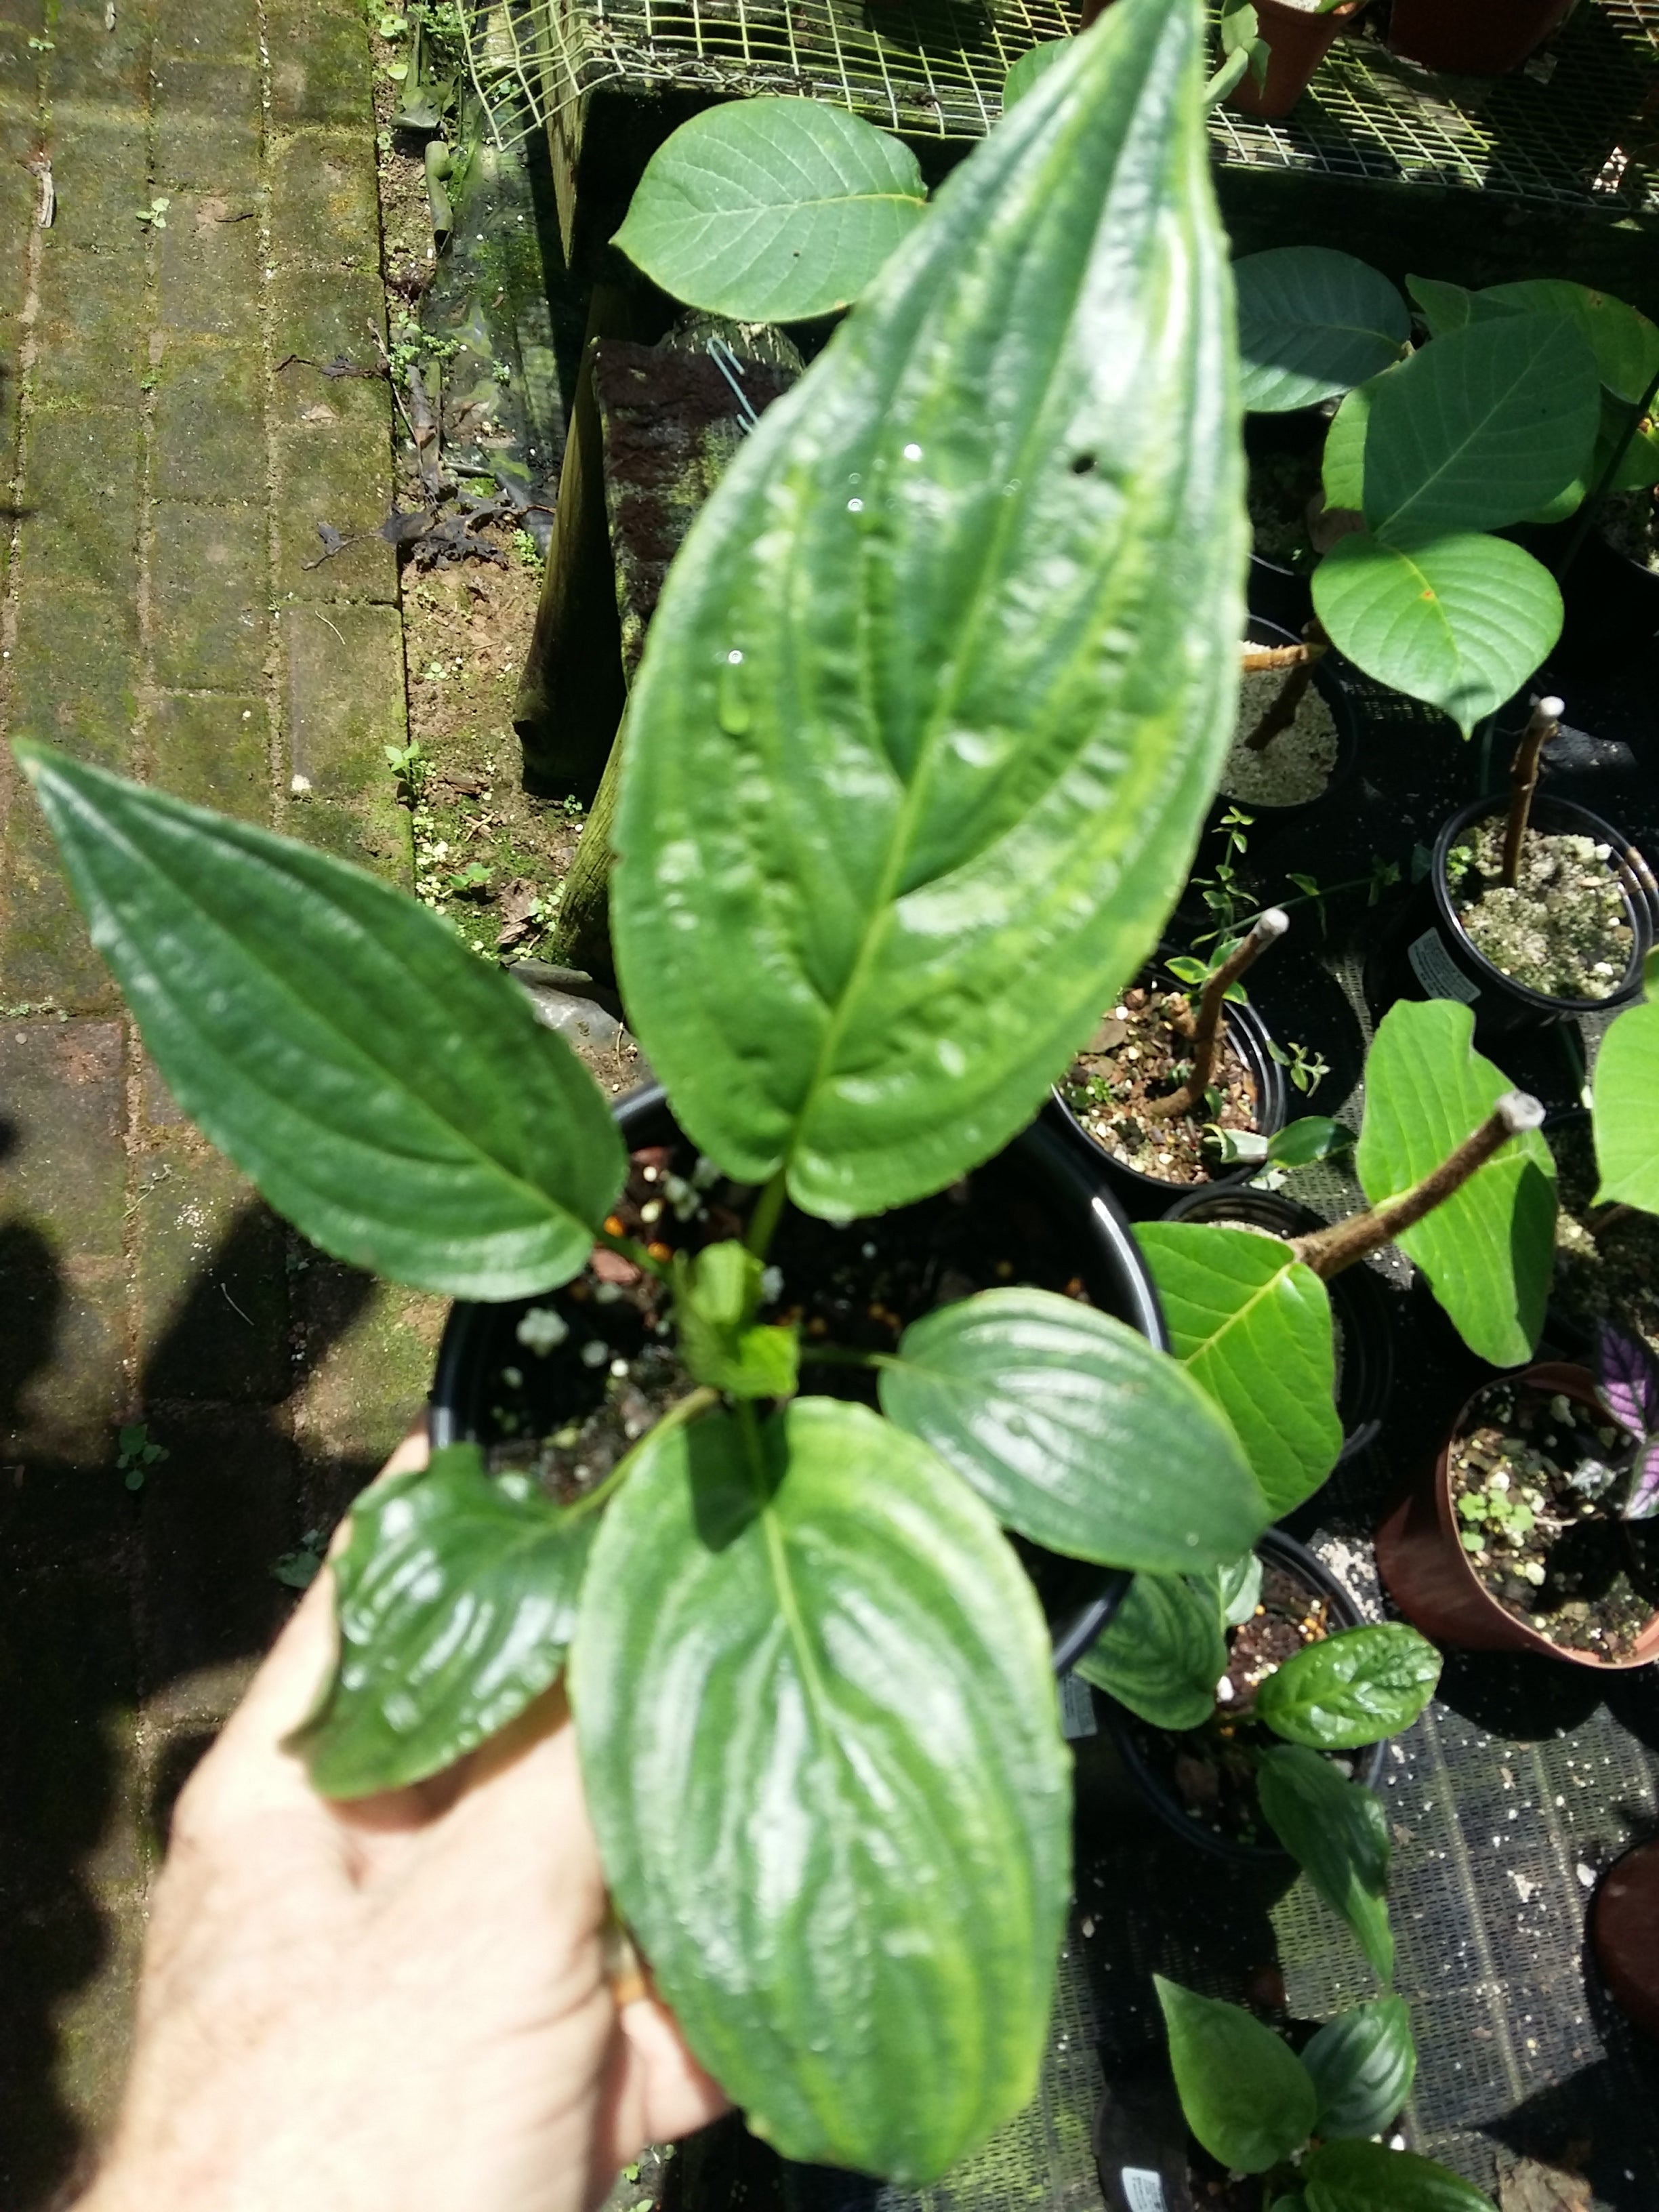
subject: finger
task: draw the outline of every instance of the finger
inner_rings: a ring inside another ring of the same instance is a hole
[[[602,2094],[596,2137],[596,2180],[601,2181],[600,2194],[617,2169],[634,2160],[647,2143],[677,2140],[731,2110],[730,2100],[692,2056],[672,2015],[659,2000],[647,1996],[624,2006],[619,2014],[617,2042]]]

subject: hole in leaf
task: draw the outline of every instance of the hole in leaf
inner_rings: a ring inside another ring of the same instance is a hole
[[[1073,475],[1082,476],[1091,472],[1097,465],[1096,456],[1091,453],[1085,453],[1075,456],[1071,464],[1071,469]]]

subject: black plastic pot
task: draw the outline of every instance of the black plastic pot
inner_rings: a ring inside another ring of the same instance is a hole
[[[1206,831],[1216,830],[1224,811],[1237,805],[1266,823],[1276,823],[1308,814],[1336,796],[1358,772],[1361,753],[1359,723],[1342,676],[1349,664],[1328,651],[1314,665],[1312,682],[1333,714],[1339,749],[1329,778],[1321,792],[1306,799],[1282,804],[1220,795],[1210,811]],[[1301,642],[1299,633],[1264,617],[1251,613],[1245,630],[1249,642],[1261,647],[1291,646]]]
[[[1428,877],[1366,967],[1365,991],[1379,1012],[1396,999],[1452,998],[1471,1006],[1481,1036],[1545,1027],[1588,1014],[1609,1012],[1632,1002],[1641,995],[1643,962],[1659,930],[1659,886],[1645,858],[1620,832],[1584,807],[1541,793],[1532,803],[1531,825],[1545,832],[1587,836],[1613,848],[1608,865],[1620,879],[1632,936],[1632,957],[1617,990],[1603,999],[1553,997],[1515,981],[1490,962],[1470,941],[1453,907],[1446,881],[1447,859],[1453,847],[1475,824],[1506,811],[1507,799],[1487,796],[1468,804],[1443,823],[1436,842]]]
[[[1152,1281],[1115,1198],[1059,1133],[1039,1121],[975,1176],[1006,1177],[1022,1199],[1034,1200],[1054,1218],[1074,1224],[1075,1267],[1096,1306],[1133,1328],[1158,1349],[1168,1349],[1168,1339]],[[520,1320],[537,1298],[499,1304],[459,1303],[451,1307],[438,1355],[429,1406],[429,1433],[434,1448],[465,1440],[489,1443],[501,1434],[492,1413],[493,1380],[503,1368],[525,1362],[515,1334]],[[1049,1620],[1056,1672],[1064,1672],[1107,1625],[1128,1584],[1127,1574],[1059,1557],[1024,1543],[1018,1547]],[[664,1091],[654,1085],[620,1101],[613,1111],[629,1150],[682,1141]]]
[[[1146,1759],[1137,1740],[1137,1730],[1145,1726],[1108,1696],[1094,1692],[1124,1765],[1152,1809],[1169,1828],[1208,1855],[1239,1866],[1282,1871],[1294,1864],[1291,1856],[1278,1845],[1248,1844],[1220,1836],[1193,1820]],[[1266,1531],[1255,1547],[1259,1556],[1297,1575],[1327,1601],[1331,1616],[1344,1628],[1363,1626],[1364,1617],[1348,1589],[1311,1552],[1277,1528]],[[1385,1741],[1354,1754],[1356,1779],[1375,1789],[1380,1778],[1387,1751]]]
[[[1148,1176],[1116,1160],[1091,1136],[1065,1103],[1057,1088],[1044,1111],[1045,1118],[1070,1141],[1091,1172],[1103,1177],[1132,1221],[1159,1218],[1175,1198],[1189,1190],[1212,1190],[1229,1187],[1257,1171],[1256,1163],[1244,1163],[1213,1171],[1202,1185],[1186,1185]],[[1224,1033],[1255,1083],[1258,1130],[1269,1136],[1283,1127],[1289,1113],[1284,1074],[1271,1052],[1269,1033],[1259,1012],[1250,1005],[1230,1005],[1224,1011]]]
[[[1395,1381],[1394,1328],[1390,1297],[1370,1268],[1359,1264],[1334,1277],[1326,1286],[1340,1331],[1341,1363],[1335,1401],[1345,1435],[1339,1465],[1373,1444],[1379,1434]],[[1276,1194],[1254,1190],[1247,1185],[1216,1190],[1202,1187],[1183,1194],[1164,1212],[1164,1220],[1197,1222],[1222,1226],[1241,1224],[1287,1238],[1314,1233],[1325,1224],[1312,1211]]]

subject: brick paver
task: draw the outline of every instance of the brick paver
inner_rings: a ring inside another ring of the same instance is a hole
[[[391,500],[389,395],[380,384],[329,380],[306,362],[368,358],[381,313],[368,37],[361,9],[327,0],[0,0],[0,476],[17,518],[0,529],[0,724],[405,878],[409,848],[380,749],[404,736],[403,647],[392,552],[375,538],[318,567],[318,524],[372,532]],[[440,1314],[433,1301],[386,1291],[302,1248],[175,1112],[70,901],[42,823],[7,753],[0,771],[0,2204],[17,2212],[54,2203],[85,2168],[121,2075],[144,1900],[172,1796],[289,1602],[270,1569],[304,1530],[328,1523],[419,1407]],[[117,1427],[135,1420],[168,1453],[131,1492],[115,1466]],[[43,155],[58,195],[52,227],[35,223]],[[164,198],[162,226],[137,219]]]

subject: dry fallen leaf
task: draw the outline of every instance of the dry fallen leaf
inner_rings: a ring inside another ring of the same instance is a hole
[[[1499,2212],[1590,2212],[1590,2183],[1582,2175],[1529,2159],[1520,2160],[1500,2178]]]

